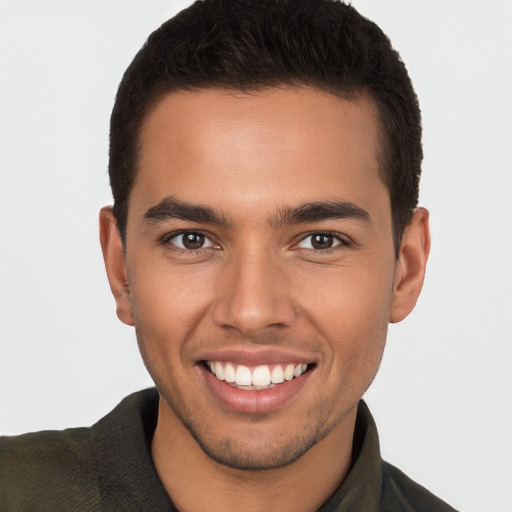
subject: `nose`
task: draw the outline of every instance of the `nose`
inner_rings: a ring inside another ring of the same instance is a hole
[[[219,276],[219,294],[214,306],[213,317],[216,324],[223,328],[234,329],[247,337],[255,337],[262,334],[272,328],[276,329],[288,327],[294,322],[295,313],[291,297],[291,288],[283,262],[269,251],[259,250],[246,251],[233,257],[230,262],[226,264]]]

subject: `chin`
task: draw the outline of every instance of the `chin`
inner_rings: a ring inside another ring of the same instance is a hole
[[[298,459],[320,440],[314,439],[293,439],[288,441],[286,445],[274,442],[263,445],[259,441],[256,446],[251,446],[251,440],[234,442],[230,439],[218,440],[204,439],[188,429],[203,451],[209,458],[221,465],[238,470],[253,471],[260,471],[276,469],[290,465]]]
[[[239,426],[225,430],[212,428],[210,422],[192,421],[190,417],[182,416],[178,418],[202,450],[210,459],[221,465],[238,470],[255,471],[271,470],[288,466],[296,461],[329,434],[334,425],[329,428],[317,421],[308,421],[304,423],[294,432],[289,428],[277,428],[277,426],[264,425],[261,418],[254,417],[252,421],[244,426]],[[245,434],[240,433],[241,429],[245,429]],[[312,418],[318,418],[315,414],[311,414]]]

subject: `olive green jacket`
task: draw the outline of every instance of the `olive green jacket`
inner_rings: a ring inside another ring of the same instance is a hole
[[[151,457],[150,446],[157,419],[158,407],[158,393],[154,388],[136,393],[126,398],[110,413],[90,428],[77,428],[60,431],[48,431],[0,438],[0,512],[30,511],[124,511],[176,511],[156,473]],[[354,463],[349,473],[339,488],[321,508],[321,512],[346,512],[350,511],[375,512],[455,512],[452,508],[411,480],[399,470],[381,459],[376,426],[367,407],[362,401],[359,406],[354,446]]]

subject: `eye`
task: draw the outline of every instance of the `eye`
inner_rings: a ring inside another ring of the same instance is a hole
[[[208,237],[206,237],[203,233],[191,231],[176,234],[168,238],[166,242],[171,244],[175,246],[180,249],[185,250],[191,251],[198,250],[211,247],[217,247]]]
[[[320,250],[327,250],[337,246],[343,244],[343,241],[337,236],[333,234],[327,233],[314,233],[307,236],[300,241],[297,245],[297,247],[305,249]]]

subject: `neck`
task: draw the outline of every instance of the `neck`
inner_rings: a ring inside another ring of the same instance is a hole
[[[227,512],[243,510],[249,512],[267,511],[271,509],[298,512],[316,511],[331,496],[350,470],[353,436],[357,407],[350,411],[340,424],[324,438],[291,464],[277,469],[253,471],[230,468],[216,462],[206,455],[181,422],[163,406],[160,400],[159,418],[152,445],[152,455],[158,475],[175,506],[182,512],[205,511],[205,504],[209,507]]]

